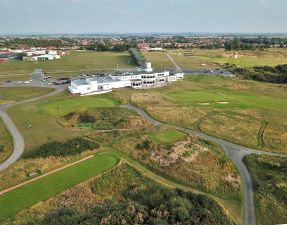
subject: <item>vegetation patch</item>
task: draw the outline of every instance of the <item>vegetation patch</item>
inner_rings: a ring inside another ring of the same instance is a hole
[[[36,149],[25,154],[26,159],[27,158],[36,158],[43,157],[41,158],[52,156],[61,156],[63,157],[71,155],[79,155],[84,151],[90,150],[94,150],[99,148],[99,145],[83,138],[74,138],[76,139],[69,140],[64,143],[59,142],[55,141],[45,144]]]
[[[10,134],[6,128],[6,127],[1,119],[0,120],[0,163],[1,163],[7,159],[12,153],[13,149],[13,140]]]
[[[124,164],[99,177],[94,178],[90,181],[80,184],[48,200],[18,214],[15,220],[6,221],[12,224],[18,220],[31,224],[78,224],[85,221],[85,224],[166,224],[233,224],[218,205],[212,200],[205,196],[197,195],[176,190],[167,189],[144,177],[139,172]],[[36,211],[38,212],[37,216],[31,216]]]
[[[214,136],[223,137],[228,140],[232,142],[238,143],[242,145],[250,146],[254,148],[258,148],[257,136],[259,131],[261,127],[261,123],[256,118],[249,116],[241,114],[237,114],[228,112],[229,113],[225,113],[217,114],[203,121],[199,126],[202,131]]]
[[[28,208],[37,203],[53,196],[69,188],[74,186],[79,183],[91,178],[113,167],[118,163],[119,159],[112,155],[104,154],[100,154],[102,155],[97,155],[87,160],[63,170],[42,178],[19,188],[11,191],[0,197],[0,204],[1,208],[0,215],[0,222],[8,218],[13,216],[20,211]]]
[[[41,88],[29,87],[17,88],[19,87],[6,88],[0,87],[0,102],[3,101],[19,101],[32,98],[35,97],[44,95],[49,93],[53,91],[55,89],[49,88]]]
[[[77,129],[74,129],[72,133],[70,128],[63,127],[59,122],[59,118],[72,112],[82,109],[86,109],[90,107],[95,108],[110,107],[114,107],[120,104],[118,100],[113,98],[108,95],[82,97],[78,96],[71,96],[64,93],[59,94],[59,95],[26,104],[19,105],[9,108],[8,112],[11,117],[24,137],[27,151],[37,148],[46,143],[53,141],[58,141],[63,142],[76,137],[81,136],[87,133],[87,130]],[[30,128],[26,128],[29,124],[33,126]],[[43,132],[43,127],[45,128],[45,132]]]
[[[263,135],[263,147],[264,149],[269,150],[280,152],[287,152],[287,126],[274,124],[268,124],[265,129]]]
[[[231,161],[226,158],[222,149],[208,142],[202,141],[193,136],[188,136],[183,139],[173,143],[165,143],[151,137],[151,132],[147,131],[144,133],[133,134],[133,136],[124,137],[116,142],[115,147],[142,163],[163,176],[181,183],[188,185],[205,192],[212,193],[226,199],[234,199],[240,203],[241,195],[241,183],[239,175]],[[160,135],[161,131],[157,131],[157,133],[152,135]]]
[[[101,130],[124,129],[136,129],[145,127],[149,125],[148,122],[141,117],[136,113],[123,108],[88,108],[90,109],[72,112],[62,117],[61,121],[63,125],[66,125],[74,127],[88,127],[92,128],[96,130]]]
[[[286,176],[287,170],[287,158],[282,158],[270,156],[252,154],[248,156],[244,159],[247,166],[252,176],[255,183],[255,196],[256,212],[257,222],[259,225],[280,224],[286,223],[287,219],[287,212],[286,208],[287,204],[287,180]]]

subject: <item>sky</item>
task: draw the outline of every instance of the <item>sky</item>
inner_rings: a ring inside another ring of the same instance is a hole
[[[287,33],[287,0],[0,0],[0,33],[5,34],[36,33],[52,34],[74,33],[134,33],[167,32],[178,33],[182,32],[237,33]]]

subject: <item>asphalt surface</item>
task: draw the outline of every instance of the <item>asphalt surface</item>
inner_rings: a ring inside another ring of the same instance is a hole
[[[218,138],[216,138],[199,131],[196,131],[186,128],[175,126],[176,129],[189,133],[192,133],[201,138],[221,145],[224,150],[226,155],[232,160],[240,174],[242,180],[243,188],[243,208],[244,212],[243,213],[244,217],[243,220],[245,225],[256,225],[256,220],[254,198],[254,193],[253,182],[250,174],[247,168],[243,162],[244,157],[250,154],[259,154],[266,155],[283,157],[287,157],[287,154],[283,154],[261,151],[252,149],[229,142]],[[152,124],[158,126],[165,126],[166,124],[154,119],[143,110],[135,106],[129,104],[122,107],[136,112]]]
[[[23,136],[14,123],[8,114],[6,113],[7,109],[13,106],[39,100],[45,98],[55,95],[65,90],[67,86],[51,86],[44,84],[43,85],[41,81],[41,87],[44,87],[55,88],[55,90],[45,95],[32,98],[21,101],[0,106],[0,116],[13,139],[14,145],[13,149],[13,153],[10,155],[8,159],[1,164],[0,165],[0,171],[4,170],[14,163],[20,158],[24,151],[25,145],[24,139]],[[36,81],[33,81],[29,84],[22,84],[22,85],[15,83],[11,83],[3,85],[0,86],[3,87],[39,87],[40,82]]]
[[[216,69],[212,70],[202,69],[182,69],[176,62],[169,53],[166,53],[166,55],[172,63],[174,65],[176,73],[177,72],[182,72],[186,74],[187,75],[219,75],[229,77],[234,77],[235,75],[229,71],[226,70],[221,68]]]

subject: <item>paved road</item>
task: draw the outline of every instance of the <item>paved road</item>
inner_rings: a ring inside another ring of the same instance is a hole
[[[261,154],[273,156],[287,157],[286,154],[275,153],[256,150],[252,149],[242,146],[220,139],[213,137],[202,132],[196,131],[189,129],[176,126],[174,127],[177,129],[185,132],[192,133],[201,138],[218,144],[222,146],[224,150],[226,155],[231,159],[237,168],[239,172],[242,179],[244,196],[243,197],[244,219],[243,217],[244,225],[256,225],[256,220],[254,199],[254,195],[253,182],[250,174],[247,168],[243,162],[243,158],[248,155],[253,153],[256,154]],[[151,123],[157,126],[165,126],[166,124],[156,120],[150,116],[143,110],[135,106],[129,104],[124,106],[123,107],[136,112]]]
[[[0,171],[4,170],[15,162],[20,158],[24,151],[25,145],[24,139],[20,131],[19,131],[14,123],[6,112],[8,108],[17,105],[27,103],[49,97],[57,94],[65,90],[67,86],[55,86],[55,91],[49,93],[45,95],[32,98],[14,103],[4,105],[0,106],[0,116],[12,137],[14,143],[13,152],[7,160],[1,164],[0,165]]]
[[[219,68],[214,70],[198,69],[182,69],[175,61],[169,53],[166,53],[167,56],[174,66],[177,73],[178,72],[183,72],[187,75],[220,75],[228,77],[234,77],[235,75],[229,71],[228,71],[224,69]]]
[[[166,53],[167,56],[171,62],[172,62],[176,69],[176,71],[181,72],[182,70],[171,56],[169,53]]]

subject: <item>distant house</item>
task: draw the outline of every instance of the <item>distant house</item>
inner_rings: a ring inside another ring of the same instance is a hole
[[[136,89],[143,89],[163,86],[176,81],[184,77],[184,73],[170,73],[170,71],[164,71],[154,72],[151,66],[151,63],[147,63],[145,68],[140,68],[136,71],[130,72],[116,72],[115,74],[104,77],[97,77],[87,78],[83,80],[75,80],[71,82],[71,86],[67,87],[71,94],[89,95],[100,94],[110,92],[114,89],[119,88],[130,87]]]
[[[146,52],[150,49],[150,45],[147,43],[139,43],[138,45],[137,43],[137,48],[142,52]]]
[[[0,53],[0,62],[7,62],[11,60],[18,59],[20,58],[20,56],[14,53],[7,52],[4,52]]]

